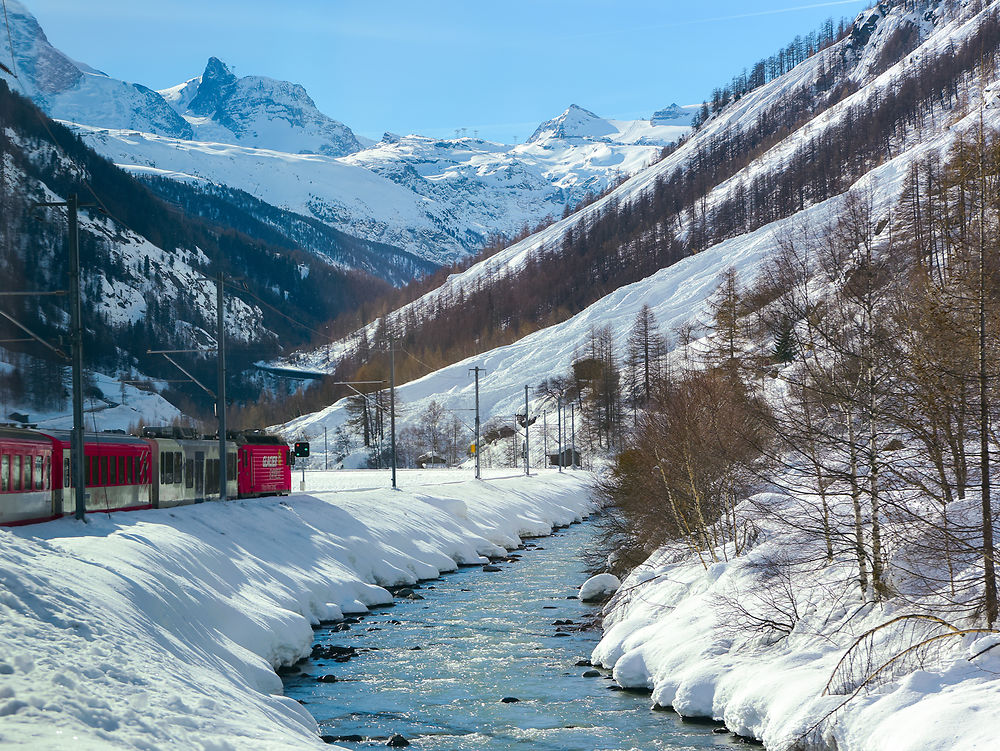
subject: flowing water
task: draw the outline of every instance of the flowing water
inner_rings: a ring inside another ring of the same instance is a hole
[[[580,555],[593,544],[593,524],[575,525],[550,537],[527,541],[518,561],[500,563],[501,572],[486,572],[478,567],[467,568],[414,588],[421,600],[397,599],[397,606],[372,612],[356,622],[317,630],[316,643],[354,650],[331,650],[327,659],[313,658],[298,666],[303,672],[285,677],[286,694],[303,702],[319,723],[321,733],[350,748],[385,747],[388,737],[400,733],[417,749],[496,751],[512,749],[562,751],[689,749],[733,745],[730,736],[713,732],[713,726],[685,722],[672,712],[652,710],[650,696],[618,690],[605,670],[597,677],[583,677],[590,668],[575,663],[588,659],[601,634],[598,628],[579,629],[594,620],[599,608],[570,598],[587,577]],[[321,682],[320,677],[333,675],[336,682]],[[365,740],[342,740],[353,735]]]

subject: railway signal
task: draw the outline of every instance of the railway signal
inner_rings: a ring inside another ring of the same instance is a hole
[[[310,446],[309,442],[304,441],[294,443],[294,456],[298,458],[305,458],[310,456]]]

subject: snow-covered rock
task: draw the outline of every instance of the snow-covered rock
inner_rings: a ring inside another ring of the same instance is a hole
[[[608,573],[603,573],[590,577],[581,587],[578,594],[579,599],[585,602],[598,601],[610,598],[620,588],[621,584],[620,580],[612,574]]]
[[[592,663],[612,670],[618,685],[651,691],[653,702],[686,716],[722,720],[733,733],[762,741],[769,751],[815,750],[864,751],[985,751],[995,746],[995,731],[1000,725],[1000,653],[979,651],[996,642],[996,636],[957,636],[951,647],[914,661],[912,669],[869,691],[825,690],[843,655],[861,634],[901,614],[901,605],[864,603],[852,590],[850,561],[838,560],[807,574],[797,574],[794,595],[798,609],[789,634],[736,628],[735,598],[749,611],[782,619],[773,600],[759,596],[759,562],[788,554],[788,535],[763,533],[767,541],[746,556],[706,567],[694,556],[682,557],[675,548],[663,548],[624,580],[631,596],[614,598],[604,614],[605,634],[591,656]],[[886,637],[867,668],[858,658],[860,680],[913,643]]]

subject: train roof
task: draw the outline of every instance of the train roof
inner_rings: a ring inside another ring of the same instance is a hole
[[[0,439],[28,441],[33,441],[49,443],[50,441],[49,437],[42,433],[31,429],[4,426],[0,428]]]
[[[278,445],[287,446],[286,442],[280,437],[275,435],[264,433],[260,431],[242,431],[235,433],[229,433],[229,438],[237,443],[237,445],[245,445],[249,444],[258,445]]]
[[[142,429],[142,436],[145,438],[153,438],[183,440],[195,440],[205,438],[205,436],[199,435],[195,429],[191,427],[170,425],[168,426],[147,426]]]
[[[99,433],[84,432],[84,443],[90,443],[128,445],[147,445],[146,440],[119,432],[103,432]],[[71,431],[56,429],[37,429],[33,431],[52,439],[57,440],[68,445],[71,441]]]

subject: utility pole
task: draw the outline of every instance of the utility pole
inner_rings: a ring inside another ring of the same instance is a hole
[[[468,370],[475,373],[475,457],[476,461],[475,468],[475,475],[476,479],[481,479],[481,457],[480,434],[480,415],[479,392],[479,373],[485,371],[478,366]]]
[[[72,472],[75,494],[75,517],[79,520],[85,520],[86,504],[84,465],[85,461],[84,446],[83,392],[82,377],[82,341],[83,335],[81,293],[81,274],[79,252],[78,213],[79,204],[77,195],[73,193],[68,198],[67,204],[69,224],[69,257],[71,326],[72,403],[73,411],[73,425],[71,437],[71,458]]]
[[[525,475],[530,477],[530,464],[529,441],[529,429],[528,400],[528,385],[525,385],[525,437],[524,441],[525,453],[524,461]]]
[[[577,469],[575,441],[575,405],[572,401],[570,404],[571,428],[571,452],[570,456],[571,460],[571,466],[575,469]]]
[[[324,470],[328,470],[328,433],[327,426],[324,425]]]
[[[543,445],[544,461],[543,466],[548,466],[548,462],[547,425],[547,412],[543,410]]]
[[[390,440],[391,450],[392,472],[392,488],[397,489],[397,468],[396,445],[395,416],[395,398],[394,347],[394,340],[390,338],[390,424],[391,436]]]
[[[563,413],[562,397],[560,396],[557,400],[557,425],[558,447],[558,470],[561,474],[563,470],[563,452],[562,448],[563,434]]]
[[[81,273],[79,251],[78,211],[81,206],[77,194],[71,193],[66,202],[48,202],[35,204],[40,207],[67,207],[68,226],[70,317],[73,427],[71,433],[71,471],[75,501],[75,519],[85,520],[86,504],[86,493],[84,469],[84,434],[82,368],[83,332],[81,294]]]
[[[217,311],[218,383],[217,410],[219,435],[220,469],[220,501],[227,501],[227,463],[226,440],[226,378],[224,324],[224,273],[220,270],[217,279]]]

